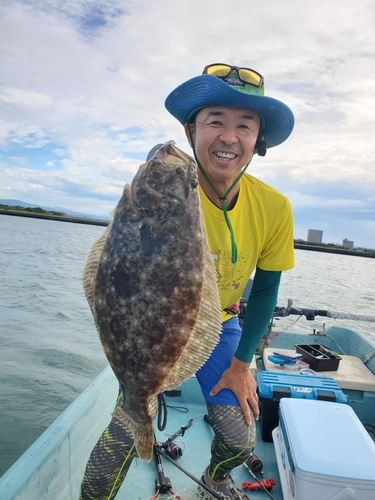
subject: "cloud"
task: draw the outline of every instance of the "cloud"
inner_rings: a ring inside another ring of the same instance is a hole
[[[132,1],[108,0],[75,1],[69,0],[3,1],[0,10],[1,75],[0,82],[0,157],[2,172],[0,197],[15,198],[46,206],[50,203],[80,211],[108,213],[148,152],[156,144],[173,138],[184,151],[190,152],[181,125],[164,110],[164,97],[181,82],[200,73],[206,64],[220,61],[253,67],[265,75],[266,93],[287,103],[295,112],[296,124],[293,134],[286,143],[268,152],[266,158],[254,158],[249,171],[287,194],[292,201],[298,222],[306,233],[308,228],[302,218],[320,213],[336,222],[324,231],[341,232],[365,246],[375,247],[375,239],[369,217],[375,210],[375,203],[371,188],[375,183],[373,135],[375,127],[375,100],[371,97],[375,82],[375,51],[373,43],[374,5],[370,0],[332,2],[316,1],[272,0],[256,4],[239,0],[182,0],[178,2],[145,0]]]

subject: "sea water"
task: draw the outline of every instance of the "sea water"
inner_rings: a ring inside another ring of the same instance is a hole
[[[12,216],[0,215],[0,347],[1,351],[0,374],[0,476],[75,398],[107,364],[82,287],[81,276],[91,246],[104,231],[103,227]],[[296,250],[296,265],[293,270],[283,273],[278,302],[278,306],[286,306],[289,298],[293,299],[293,306],[299,308],[326,309],[375,316],[374,284],[375,280],[375,259],[335,254]],[[290,316],[276,322],[275,330],[287,328],[306,332],[334,324],[352,327],[375,340],[375,323],[354,323],[322,318],[309,322],[302,318],[294,325],[297,318]]]

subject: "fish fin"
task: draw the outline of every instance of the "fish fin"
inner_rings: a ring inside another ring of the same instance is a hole
[[[106,228],[101,236],[92,246],[86,262],[82,277],[83,288],[90,307],[96,324],[96,319],[95,302],[95,284],[98,268],[102,253],[113,225],[113,220]],[[131,186],[126,183],[123,193],[127,199],[131,199]],[[110,213],[115,217],[119,204]]]
[[[109,216],[113,218],[115,217],[119,204],[119,203],[110,211]],[[127,183],[124,187],[123,194],[127,191],[131,191],[131,185]],[[131,198],[131,195],[130,196]]]
[[[152,421],[151,419],[149,423],[143,423],[137,422],[130,417],[125,413],[121,407],[117,407],[111,415],[119,420],[119,421],[128,426],[132,433],[134,438],[134,444],[140,459],[149,462],[151,461],[153,455],[154,439],[154,431]]]
[[[94,244],[91,249],[84,268],[82,279],[84,291],[89,304],[93,314],[93,315],[96,322],[96,317],[94,307],[95,283],[99,261],[100,261],[101,254],[105,244],[112,225],[111,222],[107,227],[102,235]]]
[[[109,212],[109,216],[113,218],[114,219],[116,215],[117,210],[120,203],[116,203],[118,204]],[[131,192],[131,185],[129,184],[125,184],[124,191],[123,190],[123,195],[124,195],[126,191]],[[131,199],[131,194],[130,197]]]

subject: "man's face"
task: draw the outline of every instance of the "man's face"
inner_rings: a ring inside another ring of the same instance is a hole
[[[253,154],[258,135],[260,124],[260,117],[255,111],[246,109],[224,106],[209,106],[199,111],[196,116],[194,124],[191,129],[197,156],[207,174],[214,183],[230,183],[234,181],[242,169],[250,160]],[[189,141],[188,125],[185,125],[185,131]]]

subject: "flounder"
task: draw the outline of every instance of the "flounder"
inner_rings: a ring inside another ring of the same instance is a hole
[[[105,353],[124,393],[124,404],[114,412],[115,417],[127,424],[133,434],[139,458],[150,461],[153,453],[154,433],[149,403],[156,395],[177,386],[192,375],[204,364],[218,341],[221,328],[221,310],[212,257],[209,250],[200,205],[196,164],[192,158],[180,150],[170,140],[146,163],[141,165],[130,186],[126,184],[122,197],[115,209],[113,219],[102,236],[92,247],[83,275],[83,285]]]

